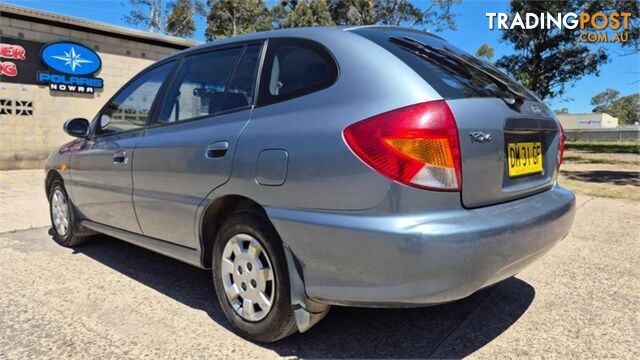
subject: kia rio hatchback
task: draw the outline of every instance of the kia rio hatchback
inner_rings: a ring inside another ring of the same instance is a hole
[[[241,335],[262,342],[276,341],[296,331],[305,332],[325,315],[331,305],[371,307],[409,307],[451,302],[518,273],[567,235],[574,218],[574,195],[556,184],[564,146],[563,130],[553,113],[531,93],[494,68],[433,35],[400,27],[374,27],[289,29],[242,36],[192,48],[156,62],[131,80],[101,109],[91,123],[78,117],[65,123],[66,132],[78,138],[51,154],[46,166],[46,191],[50,201],[53,238],[63,246],[76,246],[101,232],[213,272],[214,291],[226,316]]]

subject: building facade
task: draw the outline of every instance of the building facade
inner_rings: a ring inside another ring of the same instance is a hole
[[[41,167],[48,153],[71,139],[62,131],[62,126],[68,118],[83,117],[91,120],[97,112],[114,93],[137,73],[157,60],[178,51],[199,44],[195,41],[144,32],[31,9],[0,4],[0,169]]]
[[[566,129],[592,129],[615,128],[618,126],[618,118],[617,118],[605,113],[586,113],[582,114],[556,114],[562,125]]]

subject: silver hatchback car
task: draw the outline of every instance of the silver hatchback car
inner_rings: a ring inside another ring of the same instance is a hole
[[[575,197],[556,183],[564,146],[564,132],[554,114],[527,90],[494,68],[431,34],[402,28],[373,26],[369,27],[292,29],[258,33],[215,42],[179,52],[142,71],[111,98],[92,121],[78,118],[67,121],[64,131],[77,138],[49,156],[46,168],[46,189],[50,202],[53,238],[63,246],[76,246],[97,232],[109,235],[205,269],[212,269],[215,291],[225,315],[242,335],[261,342],[273,342],[297,331],[304,332],[321,319],[332,305],[372,307],[406,307],[438,304],[464,298],[480,289],[515,275],[566,236],[573,222]]]

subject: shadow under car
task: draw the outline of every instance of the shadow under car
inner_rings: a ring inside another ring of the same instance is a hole
[[[511,278],[456,302],[430,307],[399,309],[382,309],[354,308],[334,306],[325,319],[306,333],[294,335],[272,344],[260,344],[284,356],[293,356],[303,358],[460,358],[470,354],[487,344],[515,323],[531,304],[535,296],[534,288],[520,279]],[[224,316],[215,296],[210,272],[202,270],[136,246],[105,236],[97,236],[95,240],[75,249],[77,253],[85,255],[173,299],[193,308],[205,311],[216,323],[231,330],[231,325]]]

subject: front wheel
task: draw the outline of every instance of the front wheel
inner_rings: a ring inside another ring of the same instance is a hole
[[[285,255],[281,240],[270,222],[260,214],[246,211],[234,214],[225,220],[221,227],[213,248],[213,277],[216,293],[223,311],[228,319],[241,334],[251,339],[262,342],[274,342],[291,334],[297,329],[290,299],[290,288]]]
[[[61,181],[56,180],[52,184],[49,191],[50,215],[52,226],[52,234],[55,241],[62,246],[71,247],[81,244],[87,241],[90,238],[86,236],[80,236],[76,234],[77,228],[75,210]]]

